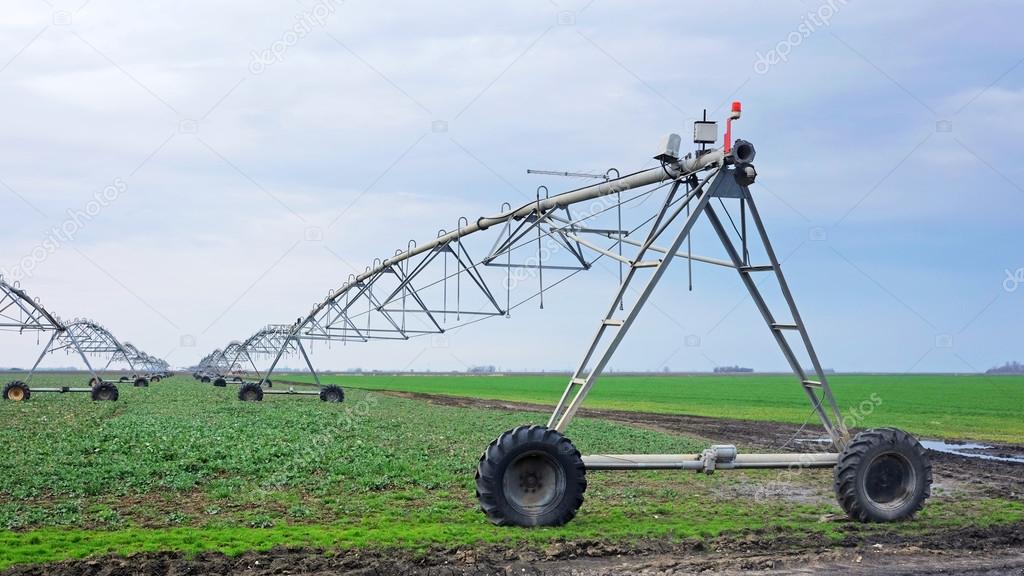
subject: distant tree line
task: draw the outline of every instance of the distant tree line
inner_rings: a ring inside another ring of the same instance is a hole
[[[714,368],[714,373],[751,373],[755,371],[751,368],[747,368],[736,365],[734,366],[720,366]]]
[[[986,374],[1024,374],[1024,365],[1016,361],[1008,362],[1001,366],[990,369],[986,371]]]

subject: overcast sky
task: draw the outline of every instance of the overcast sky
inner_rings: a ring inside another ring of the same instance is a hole
[[[141,348],[181,367],[269,322],[290,322],[371,261],[457,224],[531,197],[540,183],[557,192],[576,182],[526,175],[526,168],[623,172],[645,166],[664,133],[687,134],[704,107],[721,120],[733,98],[745,104],[736,134],[757,144],[759,181],[753,190],[824,364],[837,370],[980,371],[1009,359],[1023,360],[1024,256],[1022,252],[1024,99],[1024,8],[1013,2],[630,2],[554,0],[511,2],[222,1],[8,0],[0,26],[0,268],[61,317],[90,316]],[[423,340],[313,349],[318,368],[459,369],[482,363],[510,369],[574,367],[616,287],[612,275],[593,271],[558,286],[544,306],[458,330],[441,345]],[[763,371],[786,366],[735,275],[697,270],[692,295],[679,274],[664,284],[611,366],[620,369],[707,370],[735,362]],[[25,366],[39,348],[35,336],[0,333],[0,365]]]

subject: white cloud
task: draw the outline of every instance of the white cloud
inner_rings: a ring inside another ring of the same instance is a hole
[[[64,314],[92,314],[149,351],[173,350],[181,333],[199,333],[223,314],[194,350],[177,351],[174,360],[185,362],[232,338],[243,337],[266,322],[291,320],[344,281],[349,271],[324,245],[358,268],[441,229],[529,198],[540,183],[557,190],[576,183],[525,176],[525,168],[598,171],[639,168],[668,130],[687,134],[689,118],[742,98],[747,112],[735,130],[758,145],[761,178],[775,195],[760,194],[772,230],[789,246],[807,237],[808,226],[830,226],[879,181],[885,182],[846,219],[837,239],[914,228],[926,255],[931,239],[970,215],[964,234],[980,250],[994,249],[970,231],[971,226],[1007,230],[1016,224],[1021,198],[1005,178],[1024,183],[1024,173],[1013,163],[1023,125],[1020,69],[1000,78],[1022,46],[1016,35],[999,34],[1017,7],[983,13],[957,4],[901,3],[884,10],[853,2],[793,51],[791,59],[762,76],[752,73],[756,55],[783,40],[813,5],[758,6],[645,4],[523,2],[510,5],[342,2],[324,26],[298,41],[261,74],[250,74],[251,53],[273,45],[315,1],[264,3],[201,2],[144,4],[106,0],[83,8],[59,0],[55,9],[73,11],[70,26],[58,25],[44,2],[21,2],[6,8],[0,38],[0,81],[4,134],[0,142],[0,179],[46,214],[41,216],[1,185],[0,266],[10,267],[71,210],[118,177],[127,182],[125,195],[86,226],[76,241],[45,262],[30,285]],[[532,350],[518,359],[516,343],[530,338],[530,322],[522,322],[495,339],[510,350],[500,364],[564,366],[576,361],[566,350]],[[953,120],[953,134],[937,134],[889,177],[898,160],[943,118],[984,89],[982,95]],[[574,308],[536,320],[556,325],[559,318],[589,322],[602,297],[571,297]],[[488,346],[485,327],[460,344],[469,363],[486,363],[496,346]],[[868,338],[854,352],[835,348],[836,365],[863,365],[872,354]],[[621,363],[647,368],[644,345],[628,345]],[[952,24],[968,18],[976,23],[968,37],[949,43]],[[652,323],[655,340],[670,342],[678,326]],[[366,361],[387,365],[393,353],[375,346]],[[736,330],[730,343],[750,349],[762,343]],[[858,260],[884,257],[885,248],[859,246]],[[598,276],[579,285],[602,295],[610,285]],[[996,174],[950,137],[958,138],[1004,174]],[[310,226],[325,230],[321,245],[302,239]],[[804,296],[822,313],[830,309],[826,296]],[[690,355],[680,367],[706,368],[707,359]],[[733,305],[716,293],[704,296],[709,307]],[[86,253],[117,279],[116,283],[72,249]],[[298,240],[299,246],[260,280],[260,276]],[[692,318],[697,325],[713,323],[714,313]],[[588,335],[568,334],[576,351]],[[436,120],[447,121],[447,132],[431,132]],[[876,293],[848,306],[878,303]],[[440,369],[448,360],[435,354],[431,365]],[[3,352],[0,363],[24,362]],[[329,223],[356,199],[337,225]],[[744,362],[723,351],[723,362]],[[972,201],[981,186],[986,202]]]

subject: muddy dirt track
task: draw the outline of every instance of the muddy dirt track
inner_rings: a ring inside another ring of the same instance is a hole
[[[584,408],[577,413],[583,417],[598,418],[669,433],[704,439],[718,443],[728,442],[743,448],[765,451],[815,451],[820,445],[800,441],[825,437],[824,429],[819,426],[800,426],[784,423],[747,421],[684,415],[661,414]],[[978,459],[930,451],[936,484],[970,485],[972,491],[985,496],[1024,499],[1024,464]],[[515,411],[550,413],[552,407],[543,405],[403,392],[383,392],[389,395],[417,399],[441,405]],[[1023,458],[1024,445],[987,443],[991,447],[983,453],[992,456]]]
[[[993,528],[971,528],[918,536],[858,536],[854,530],[838,548],[833,542],[780,537],[767,531],[700,542],[669,544],[654,542],[620,545],[597,542],[550,545],[540,550],[513,550],[497,547],[433,551],[425,555],[404,557],[393,552],[354,551],[329,556],[318,550],[279,549],[233,557],[211,552],[188,558],[176,553],[141,554],[127,558],[113,557],[9,569],[2,576],[52,575],[67,576],[187,575],[216,574],[243,576],[267,576],[280,574],[378,576],[544,575],[571,576],[710,574],[838,574],[883,576],[941,574],[979,576],[1024,576],[1024,523]],[[793,451],[814,449],[793,440],[820,438],[823,430],[795,425],[687,416],[590,409],[581,411],[580,416],[600,418],[646,428],[721,442],[728,441],[747,449]],[[1024,465],[931,452],[936,485],[969,487],[974,493],[1024,500]],[[513,411],[550,412],[549,406],[419,394],[386,392],[393,395],[444,405]],[[991,455],[1023,456],[1024,445],[993,445]]]

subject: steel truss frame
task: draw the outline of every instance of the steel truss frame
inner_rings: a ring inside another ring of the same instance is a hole
[[[24,332],[49,333],[49,338],[22,383],[27,387],[46,355],[61,351],[76,354],[80,357],[91,377],[90,383],[94,385],[104,382],[100,374],[108,370],[114,363],[124,362],[132,372],[142,368],[148,371],[147,376],[169,374],[169,366],[166,361],[149,355],[128,343],[123,344],[107,329],[95,321],[77,318],[70,322],[64,322],[45,308],[39,301],[30,297],[17,283],[10,284],[0,276],[0,330]],[[92,387],[64,387],[54,388],[31,388],[31,392],[92,392]],[[106,364],[98,371],[89,358],[106,358]]]

